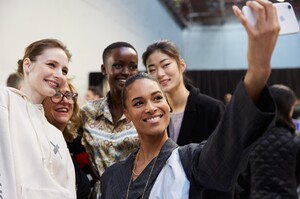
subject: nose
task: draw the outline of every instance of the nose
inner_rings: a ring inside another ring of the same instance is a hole
[[[147,104],[145,112],[148,113],[152,114],[156,112],[157,108],[155,105],[154,106],[152,102],[151,102],[147,103]]]
[[[71,104],[70,100],[68,100],[66,96],[63,96],[63,98],[61,102],[62,103],[67,104]]]
[[[54,71],[54,75],[58,77],[63,76],[63,71],[59,68],[58,68]]]
[[[56,69],[54,72],[54,78],[58,80],[59,82],[60,80],[60,87],[64,86],[67,82],[67,78],[65,74],[64,76],[62,69]]]
[[[124,66],[122,70],[122,74],[126,74],[129,75],[130,73],[129,66]]]
[[[161,67],[158,67],[157,70],[157,77],[163,77],[165,74],[164,68],[163,70]]]

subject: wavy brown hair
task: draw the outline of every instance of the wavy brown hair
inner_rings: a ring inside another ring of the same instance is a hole
[[[63,134],[64,138],[68,141],[73,141],[77,136],[78,138],[78,131],[80,127],[80,121],[81,121],[79,104],[77,100],[75,101],[73,108],[73,113],[66,127],[63,132]],[[68,82],[67,82],[71,92],[77,92],[75,88],[72,83],[71,83],[69,79]]]
[[[23,58],[17,61],[18,66],[17,71],[19,75],[23,76],[24,71],[23,70],[23,60],[27,58],[28,58],[32,61],[36,61],[37,57],[38,56],[42,54],[46,49],[57,48],[58,48],[62,49],[66,54],[69,62],[71,59],[71,54],[67,48],[60,40],[54,39],[41,39],[43,40],[39,40],[32,43],[25,49],[25,52]]]
[[[297,98],[293,90],[286,86],[281,84],[275,84],[270,87],[270,92],[273,98],[276,105],[277,110],[276,119],[276,123],[281,124],[283,124],[287,126],[292,130],[294,131],[295,130],[295,126],[292,120],[292,118],[290,114],[294,107]]]

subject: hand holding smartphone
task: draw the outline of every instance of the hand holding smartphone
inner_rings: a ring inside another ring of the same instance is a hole
[[[277,14],[280,26],[280,35],[290,34],[299,32],[299,26],[295,13],[291,4],[287,2],[282,2],[284,3],[275,3],[273,4],[275,7],[277,11]],[[245,5],[242,9],[242,11],[245,17],[246,17],[250,24],[254,26],[256,23],[256,18],[255,13],[250,7],[246,6]]]

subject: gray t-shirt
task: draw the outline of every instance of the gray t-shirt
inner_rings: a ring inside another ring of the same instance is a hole
[[[171,113],[170,117],[169,132],[170,137],[174,142],[178,142],[177,141],[179,134],[182,122],[183,116],[184,116],[184,112],[179,112],[181,113]]]

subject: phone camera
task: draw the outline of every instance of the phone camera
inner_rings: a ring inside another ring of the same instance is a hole
[[[288,5],[288,9],[291,9],[291,5]]]

